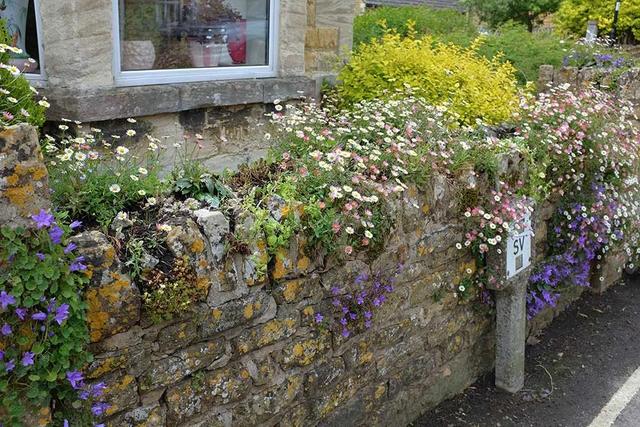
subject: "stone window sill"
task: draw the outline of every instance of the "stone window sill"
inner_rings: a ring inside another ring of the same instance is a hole
[[[45,88],[39,91],[47,97],[51,105],[47,118],[52,121],[66,119],[91,122],[178,112],[209,107],[272,103],[277,99],[286,100],[308,98],[315,96],[316,88],[316,80],[306,77],[291,77],[287,78],[272,78],[155,85],[131,87],[114,87],[83,89]]]

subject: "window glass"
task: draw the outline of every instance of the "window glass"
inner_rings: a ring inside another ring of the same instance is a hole
[[[37,27],[36,10],[34,0],[0,0],[0,18],[5,20],[9,39],[11,45],[22,50],[21,54],[11,53],[11,63],[20,69],[23,73],[40,74],[40,57]]]
[[[254,66],[261,65],[268,65],[270,0],[120,0],[120,27],[121,67],[122,71]]]

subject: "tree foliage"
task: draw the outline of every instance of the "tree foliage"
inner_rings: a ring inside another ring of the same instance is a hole
[[[561,0],[466,0],[463,2],[477,12],[482,20],[486,22],[494,28],[508,21],[515,21],[526,25],[530,32],[533,30],[534,25],[543,15],[557,11],[558,7],[560,6]]]
[[[597,21],[601,35],[609,35],[612,29],[615,7],[615,1],[609,0],[564,0],[556,16],[556,24],[560,30],[580,36],[585,36],[588,21],[592,20]],[[617,30],[619,37],[627,40],[631,39],[640,40],[640,0],[625,0],[622,1]]]

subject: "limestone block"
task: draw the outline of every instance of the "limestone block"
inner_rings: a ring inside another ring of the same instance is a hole
[[[251,377],[249,371],[240,364],[232,364],[226,367],[213,371],[204,373],[200,376],[195,376],[167,390],[166,398],[169,422],[174,425],[203,412],[210,410],[212,405],[220,405],[238,401],[246,396],[251,385]]]
[[[200,338],[205,339],[221,332],[240,326],[255,323],[263,323],[275,317],[276,307],[275,300],[265,292],[256,292],[239,299],[230,301],[216,307],[207,310],[200,330]]]
[[[142,376],[139,381],[141,391],[146,391],[177,383],[187,376],[200,369],[204,368],[225,355],[225,346],[223,338],[216,340],[198,344],[177,352],[154,363]]]
[[[307,22],[307,2],[300,0],[280,0],[280,7],[279,62],[279,76],[299,76],[305,74],[304,63],[304,55],[305,33]]]
[[[50,210],[50,203],[48,181],[48,173],[40,150],[37,131],[34,127],[26,124],[20,124],[0,130],[0,225],[23,226],[30,225],[29,216],[38,212],[42,209]]]
[[[203,229],[206,238],[209,244],[210,249],[213,256],[213,260],[218,261],[222,260],[224,253],[224,239],[230,230],[229,226],[229,222],[222,212],[218,211],[212,211],[208,209],[201,209],[194,212],[197,222]]]
[[[252,393],[251,397],[233,410],[233,421],[234,425],[244,425],[249,426],[258,425],[272,418],[280,415],[302,392],[303,375],[299,374],[295,374],[289,376],[283,384],[271,387]]]
[[[297,331],[298,319],[291,317],[287,317],[282,319],[274,319],[256,327],[242,331],[240,335],[232,340],[232,347],[235,353],[240,355],[245,354],[262,347],[273,344],[286,338],[291,336]]]
[[[106,427],[166,427],[166,408],[158,403],[157,402],[148,405],[144,405],[129,411],[124,412],[109,419],[104,422]]]
[[[110,405],[105,414],[105,418],[123,411],[137,407],[139,403],[138,386],[135,377],[122,371],[117,371],[101,378],[99,382],[104,382],[106,386],[103,396],[104,401]]]
[[[281,365],[287,368],[307,366],[311,364],[316,360],[328,352],[331,348],[331,334],[325,330],[315,331],[303,338],[295,341],[284,347],[278,360]]]
[[[48,82],[51,86],[61,88],[65,87],[82,88],[105,86],[112,86],[114,81],[112,61],[114,53],[112,38],[112,4],[107,1],[79,0],[70,0],[66,1],[43,2],[40,9],[42,23],[43,43],[46,47],[46,57],[45,66]]]
[[[196,323],[191,320],[187,320],[166,327],[159,331],[157,340],[159,349],[165,354],[169,354],[176,350],[176,349],[186,347],[198,337]]]
[[[78,254],[84,256],[88,266],[88,272],[91,278],[90,286],[85,295],[88,306],[87,319],[89,326],[91,342],[96,342],[125,331],[137,324],[140,318],[140,310],[141,300],[139,291],[127,275],[121,272],[115,250],[105,235],[97,231],[91,231],[80,234],[71,240],[78,245]]]

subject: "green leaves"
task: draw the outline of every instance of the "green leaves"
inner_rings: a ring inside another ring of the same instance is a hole
[[[0,290],[13,298],[0,314],[0,324],[10,326],[12,333],[3,337],[3,359],[0,363],[0,411],[6,426],[19,425],[21,415],[33,405],[37,406],[47,405],[52,396],[61,396],[73,392],[65,376],[65,372],[82,368],[91,358],[85,347],[88,342],[88,330],[85,318],[86,305],[82,298],[82,289],[88,280],[84,273],[70,273],[69,267],[76,257],[73,253],[65,254],[63,244],[53,244],[47,230],[12,230],[3,226],[0,233],[3,237],[0,241]],[[67,305],[68,314],[55,318],[61,305]],[[7,363],[11,363],[16,366],[7,373]]]

